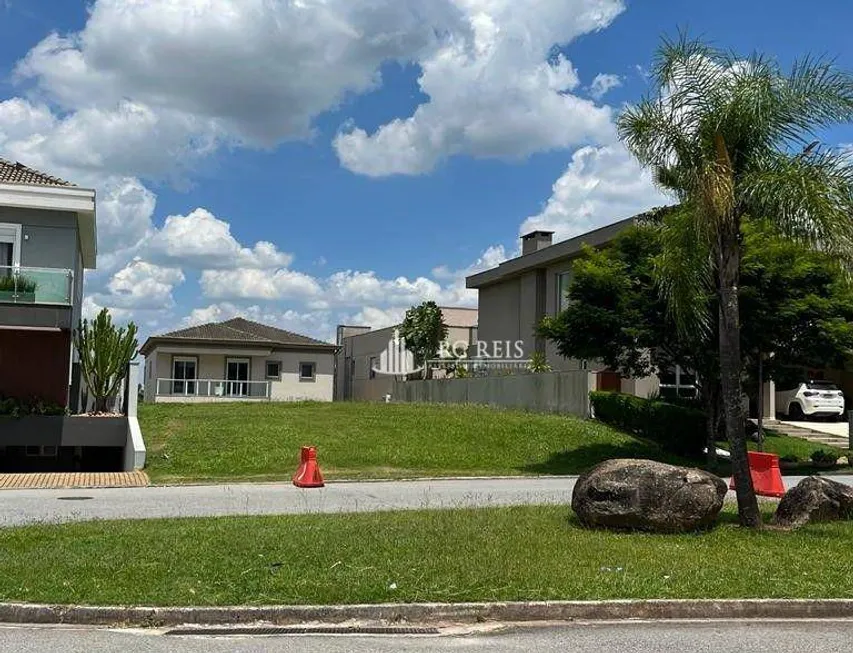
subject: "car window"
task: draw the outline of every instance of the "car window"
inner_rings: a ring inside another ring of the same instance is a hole
[[[822,390],[839,390],[836,384],[831,382],[825,381],[811,381],[806,384],[807,388],[811,389]]]

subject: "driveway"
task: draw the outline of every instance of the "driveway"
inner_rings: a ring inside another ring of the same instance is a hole
[[[849,435],[849,427],[848,422],[831,422],[809,421],[783,421],[780,423],[800,428],[841,438],[847,439]]]
[[[0,527],[43,522],[64,522],[100,519],[129,519],[220,516],[341,513],[410,509],[483,507],[521,505],[570,505],[572,493],[577,477],[541,477],[531,478],[475,479],[331,483],[321,489],[302,490],[287,484],[254,484],[77,490],[12,490],[0,492]],[[834,480],[853,485],[853,476],[833,476]],[[785,477],[786,487],[792,487],[804,477]]]

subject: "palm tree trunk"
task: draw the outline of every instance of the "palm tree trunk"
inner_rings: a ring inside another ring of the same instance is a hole
[[[703,383],[702,397],[706,416],[706,460],[707,468],[712,471],[716,470],[718,463],[718,457],[716,451],[716,447],[718,427],[718,409],[719,385],[718,381],[709,379]]]
[[[719,300],[719,339],[720,375],[726,433],[730,444],[731,462],[738,504],[739,519],[742,526],[760,529],[762,522],[749,468],[741,398],[741,359],[738,290],[740,261],[739,225],[734,220],[721,230],[718,252]]]

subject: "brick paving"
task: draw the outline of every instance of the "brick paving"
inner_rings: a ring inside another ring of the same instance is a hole
[[[142,471],[132,472],[76,473],[41,473],[19,474],[0,474],[0,490],[9,489],[64,489],[87,488],[115,488],[144,487],[149,485],[149,480],[146,473]]]

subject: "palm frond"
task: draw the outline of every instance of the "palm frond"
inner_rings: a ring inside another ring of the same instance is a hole
[[[785,88],[785,99],[789,109],[788,120],[799,129],[804,138],[797,138],[805,143],[805,139],[820,130],[841,122],[850,122],[853,118],[853,78],[848,72],[840,70],[833,61],[823,58],[807,57],[794,63]]]
[[[841,259],[853,269],[853,168],[850,156],[820,148],[815,148],[802,154],[793,156],[786,153],[772,153],[754,162],[744,175],[739,189],[747,211],[752,216],[770,221],[784,235],[808,246],[825,251]]]
[[[654,271],[656,282],[667,304],[668,310],[680,333],[687,336],[706,335],[711,329],[711,316],[709,310],[709,298],[713,291],[714,268],[711,226],[702,217],[701,211],[694,205],[688,203],[673,208],[668,214],[661,229],[661,252],[655,259]]]

